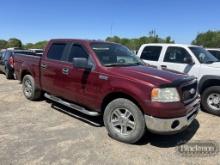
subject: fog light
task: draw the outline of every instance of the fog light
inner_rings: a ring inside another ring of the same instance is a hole
[[[176,120],[172,123],[171,128],[174,129],[179,126],[180,122],[177,120]]]

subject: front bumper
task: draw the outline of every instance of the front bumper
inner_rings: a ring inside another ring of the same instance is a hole
[[[145,115],[145,119],[146,125],[148,130],[154,133],[161,134],[172,134],[180,132],[187,128],[190,125],[197,115],[200,109],[200,101],[198,98],[197,100],[193,102],[193,109],[185,116],[176,118],[166,119],[157,118],[152,116]],[[188,106],[192,106],[191,104]]]

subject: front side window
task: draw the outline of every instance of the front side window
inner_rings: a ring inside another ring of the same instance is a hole
[[[188,48],[194,53],[194,54],[201,64],[202,63],[209,63],[218,62],[218,59],[215,57],[209,52],[204,49],[205,48],[199,47],[192,47],[194,46]]]
[[[99,60],[102,64],[103,65],[107,67],[116,66],[130,66],[139,65],[143,65],[143,62],[126,47],[118,44],[110,43],[92,43],[91,46],[93,50],[96,54]]]
[[[144,48],[142,53],[141,55],[141,59],[152,61],[158,61],[159,59],[162,48],[161,46],[148,46]]]
[[[68,61],[71,62],[72,62],[74,57],[83,58],[87,58],[88,60],[88,55],[84,49],[79,45],[73,45],[71,49],[70,53],[68,57]]]
[[[65,49],[66,45],[65,43],[56,43],[52,44],[48,53],[48,58],[51,59],[57,60],[61,60]]]
[[[192,57],[190,55],[184,48],[178,47],[168,47],[168,48],[165,54],[164,61],[164,62],[179,63],[183,63],[181,64],[187,63],[187,60]]]

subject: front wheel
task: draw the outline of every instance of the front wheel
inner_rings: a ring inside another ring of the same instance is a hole
[[[131,101],[127,99],[121,98],[117,99],[116,99],[109,103],[105,109],[104,116],[104,123],[107,130],[110,136],[115,139],[126,143],[135,143],[140,140],[143,136],[145,132],[146,128],[144,116],[138,106]]]
[[[41,97],[42,93],[41,90],[37,89],[37,88],[34,81],[33,77],[31,75],[27,75],[25,76],[24,77],[22,83],[23,92],[26,98],[30,100],[37,100]]]
[[[210,113],[216,115],[220,115],[220,86],[213,86],[208,88],[203,92],[202,97],[202,107]]]

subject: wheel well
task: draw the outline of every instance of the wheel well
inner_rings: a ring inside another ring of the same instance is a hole
[[[209,79],[211,80],[206,80],[202,85],[200,89],[200,93],[202,94],[206,88],[213,86],[220,86],[220,80],[216,79]]]
[[[109,103],[114,100],[118,98],[124,98],[129,100],[133,102],[139,107],[142,112],[143,112],[142,108],[141,107],[137,101],[138,100],[136,100],[132,97],[131,96],[121,92],[113,92],[115,93],[108,94],[103,100],[101,107],[101,112],[103,113],[105,109],[105,108],[108,104]]]
[[[31,73],[29,71],[25,70],[24,70],[21,75],[21,79],[20,77],[21,83],[25,75],[31,75]]]

